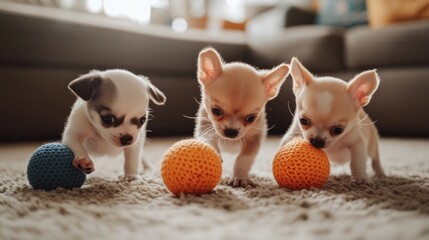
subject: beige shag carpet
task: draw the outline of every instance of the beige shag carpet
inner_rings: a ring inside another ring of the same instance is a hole
[[[163,184],[159,172],[160,163],[164,153],[178,138],[155,138],[146,144],[146,154],[154,164],[154,171],[147,173],[139,180],[130,182],[121,179],[123,159],[95,159],[96,172],[90,175],[82,188],[71,190],[58,189],[50,192],[35,190],[29,186],[26,176],[26,166],[30,155],[41,143],[0,145],[0,239],[205,239],[401,239],[429,239],[429,140],[395,139],[381,139],[382,162],[389,177],[380,180],[374,179],[376,186],[357,185],[350,182],[348,166],[333,166],[328,183],[321,189],[294,191],[278,188],[271,173],[271,163],[280,139],[271,136],[264,145],[251,172],[258,187],[242,189],[234,189],[226,185],[233,161],[233,155],[224,156],[223,178],[213,193],[200,196],[190,196],[172,197]]]

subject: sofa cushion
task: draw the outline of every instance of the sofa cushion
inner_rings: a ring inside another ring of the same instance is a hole
[[[362,24],[366,24],[368,22],[366,10],[366,5],[365,0],[319,0],[319,10],[317,16],[317,23],[321,25],[326,25],[342,27],[350,27]]]
[[[282,62],[289,62],[292,57],[298,57],[311,71],[326,71],[342,69],[344,67],[343,50],[343,35],[345,30],[341,28],[322,26],[307,25],[296,27],[287,28],[274,32],[263,32],[262,29],[253,29],[249,28],[247,32],[248,42],[250,49],[250,60],[254,65],[263,67],[270,68]]]
[[[349,30],[345,36],[345,50],[347,66],[353,69],[358,69],[401,66],[412,66],[425,64],[429,64],[429,21],[417,21],[398,24],[383,28],[377,29],[373,29],[367,26],[356,27]]]
[[[312,10],[300,7],[290,6],[292,7],[287,7],[285,11],[285,16],[284,27],[290,27],[302,25],[307,25],[314,24],[316,20],[316,14]]]
[[[429,0],[367,0],[368,10],[369,24],[373,27],[381,27],[399,22],[410,21],[421,19],[429,19]]]
[[[161,73],[165,72],[181,74],[195,74],[198,52],[208,46],[214,47],[221,53],[225,60],[245,60],[235,58],[239,56],[244,56],[247,50],[244,33],[240,32],[225,32],[213,34],[203,30],[190,30],[184,33],[177,33],[167,26],[144,26],[130,22],[77,12],[23,5],[11,11],[0,8],[0,30],[1,28],[0,62],[8,63],[44,66],[55,66],[81,68],[96,68],[101,70],[111,68],[140,69],[142,73],[151,72]]]

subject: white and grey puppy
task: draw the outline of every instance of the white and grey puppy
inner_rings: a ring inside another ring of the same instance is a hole
[[[106,155],[112,156],[124,153],[125,161],[124,165],[125,177],[134,178],[138,175],[139,163],[142,159],[144,167],[149,167],[143,157],[143,145],[145,141],[149,99],[158,105],[163,105],[166,100],[166,96],[144,76],[138,76],[126,70],[115,69],[104,71],[92,71],[72,81],[68,87],[78,98],[73,106],[65,127],[62,138],[62,143],[68,146],[74,153],[73,165],[88,174],[94,171],[94,164],[91,158]]]

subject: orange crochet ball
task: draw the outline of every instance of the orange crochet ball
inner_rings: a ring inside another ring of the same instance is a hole
[[[203,194],[212,191],[220,181],[222,172],[222,162],[217,152],[209,145],[200,141],[192,139],[188,139],[186,140],[182,140],[171,146],[169,150],[165,153],[161,169],[161,175],[165,185],[175,196],[180,195],[180,193],[193,194]]]
[[[325,152],[316,148],[303,139],[297,138],[284,145],[278,152],[274,158],[272,167],[274,178],[280,186],[295,190],[306,189],[313,187],[320,188],[326,183],[330,173],[330,164],[327,156]]]

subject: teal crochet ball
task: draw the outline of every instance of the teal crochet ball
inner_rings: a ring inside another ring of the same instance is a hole
[[[74,167],[72,163],[74,156],[73,152],[68,147],[63,144],[57,143],[50,143],[41,146],[33,153],[29,161],[27,169],[27,176],[30,184],[34,189],[53,190],[59,187],[69,189],[81,187],[86,179],[86,175],[80,170]]]

